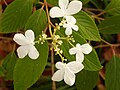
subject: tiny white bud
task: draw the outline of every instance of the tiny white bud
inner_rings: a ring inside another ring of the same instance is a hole
[[[67,61],[67,59],[63,59],[66,61]]]
[[[60,26],[58,26],[57,29],[60,30]]]
[[[75,40],[72,40],[72,42],[75,42]]]
[[[60,50],[60,54],[63,54],[63,50]]]
[[[63,26],[63,23],[59,23],[59,26]]]
[[[42,36],[45,40],[47,37],[47,35],[46,34],[42,34]]]
[[[58,42],[59,45],[62,45],[63,42],[60,40]]]

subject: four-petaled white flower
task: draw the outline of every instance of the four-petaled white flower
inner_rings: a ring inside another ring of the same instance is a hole
[[[72,56],[72,54],[76,54],[76,61],[81,62],[82,63],[84,59],[84,54],[88,54],[92,51],[92,47],[87,43],[88,44],[79,45],[81,44],[76,44],[76,47],[69,49],[69,52]]]
[[[76,24],[76,20],[73,16],[69,16],[69,18],[67,15],[66,19],[67,23],[65,23],[64,22],[63,27],[66,28],[65,33],[67,35],[71,35],[72,33],[72,29],[76,31],[78,31],[78,26],[74,24]]]
[[[17,44],[22,45],[17,49],[18,57],[20,58],[24,58],[28,53],[28,56],[32,59],[37,59],[39,57],[39,53],[35,47],[34,44],[35,44],[34,41],[35,37],[34,36],[34,32],[31,30],[27,30],[25,33],[25,35],[19,33],[14,35],[13,41],[14,40]]]
[[[70,16],[77,13],[82,9],[82,2],[81,1],[77,1],[77,0],[72,1],[69,3],[69,0],[59,0],[58,5],[59,5],[59,7],[56,6],[52,8],[51,8],[51,10],[50,10],[50,15],[52,18],[58,18],[58,17],[66,17],[66,16]],[[59,8],[60,7],[60,8]]]
[[[69,62],[68,64],[60,62],[57,62],[56,64],[56,68],[59,69],[59,70],[55,72],[52,78],[53,81],[60,81],[64,79],[65,83],[71,86],[75,83],[75,74],[82,70],[84,68],[83,64],[75,61],[71,61],[73,62]]]

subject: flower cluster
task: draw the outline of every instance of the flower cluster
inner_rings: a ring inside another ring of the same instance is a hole
[[[59,70],[55,72],[52,78],[53,81],[60,81],[64,79],[65,83],[71,86],[75,83],[75,74],[82,70],[84,67],[84,65],[82,63],[84,59],[84,54],[88,54],[92,51],[92,47],[88,44],[82,44],[84,45],[76,44],[76,47],[74,47],[70,49],[69,48],[69,52],[72,56],[72,54],[76,54],[76,61],[72,61],[67,64],[62,62],[57,62],[56,64],[56,68],[59,69]]]
[[[42,35],[39,35],[39,41],[35,41],[38,43],[41,42],[42,45],[45,41],[47,37],[47,35],[42,32]]]
[[[82,45],[81,46],[78,42],[75,47],[71,42],[75,42],[75,41],[72,35],[71,37],[72,31],[73,30],[78,31],[79,28],[78,27],[76,24],[76,19],[71,15],[73,15],[79,12],[82,8],[82,2],[80,1],[75,0],[70,2],[70,4],[68,0],[59,0],[59,7],[54,6],[56,7],[51,8],[50,13],[51,18],[56,18],[63,17],[62,21],[58,24],[57,23],[55,29],[54,27],[54,32],[51,31],[51,37],[49,37],[44,33],[41,34],[43,35],[39,35],[39,40],[37,41],[33,41],[35,40],[35,36],[33,31],[31,30],[27,30],[24,35],[20,33],[15,34],[14,38],[13,39],[16,43],[20,45],[20,47],[18,47],[17,52],[19,58],[23,58],[27,55],[32,59],[37,59],[39,57],[39,53],[35,47],[35,43],[42,44],[47,40],[52,40],[51,44],[52,46],[52,47],[56,53],[57,54],[61,57],[62,62],[57,62],[56,65],[57,70],[52,77],[52,80],[55,81],[60,81],[64,79],[65,83],[71,86],[75,83],[75,74],[81,71],[84,67],[84,65],[82,64],[84,60],[84,54],[88,54],[92,51],[92,47],[87,43]],[[63,50],[61,50],[60,45],[62,45],[63,41],[62,41],[63,39],[69,42],[73,47],[69,49],[69,54],[71,55],[75,54],[76,60],[68,63],[63,63],[68,59],[64,59],[66,58],[62,56],[63,52]],[[65,31],[65,35],[66,33],[67,37],[61,37],[58,35],[56,35],[56,30],[60,30],[61,25],[62,27],[66,29]]]
[[[61,46],[63,42],[61,41],[63,40],[59,40],[60,38],[60,36],[58,35],[54,35],[53,38],[52,45],[54,49],[54,50],[56,53],[57,54],[62,54],[64,52],[59,48],[60,44]]]
[[[56,69],[57,67],[58,71],[56,71],[52,77],[52,80],[55,81],[60,81],[64,79],[65,83],[71,86],[75,83],[75,74],[81,71],[84,67],[84,65],[82,63],[84,59],[84,54],[88,54],[92,51],[92,47],[87,43],[87,44],[80,45],[79,43],[75,45],[77,46],[70,49],[69,50],[70,55],[76,54],[76,61],[72,61],[66,64],[62,59],[62,62],[57,62],[56,65]],[[70,4],[68,0],[59,0],[58,5],[59,3],[59,7],[54,6],[56,7],[51,8],[50,13],[51,18],[56,18],[63,17],[63,19],[59,25],[60,26],[64,26],[62,27],[66,28],[65,33],[68,37],[72,34],[72,30],[78,31],[78,29],[79,29],[77,25],[75,25],[76,23],[76,19],[71,15],[78,13],[82,8],[82,2],[80,1],[75,0],[70,2]]]
[[[71,35],[72,33],[72,29],[76,31],[78,31],[78,26],[74,24],[76,24],[76,19],[71,15],[73,15],[79,12],[82,8],[82,2],[80,1],[75,0],[70,2],[69,4],[69,0],[59,0],[58,4],[59,6],[60,7],[56,7],[56,6],[52,8],[51,9],[50,11],[50,15],[52,18],[56,18],[63,17],[63,21],[61,21],[64,28],[66,28],[65,33],[67,35]]]

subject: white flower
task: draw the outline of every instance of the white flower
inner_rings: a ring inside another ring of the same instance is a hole
[[[34,36],[34,32],[31,30],[27,30],[25,33],[25,35],[21,34],[17,33],[19,34],[15,34],[13,39],[17,44],[22,45],[17,49],[18,57],[20,58],[24,58],[28,53],[28,56],[32,59],[37,59],[39,57],[39,53],[35,47],[34,44],[35,44],[34,41],[35,37]]]
[[[71,61],[73,62],[69,62],[68,64],[60,62],[57,62],[56,64],[56,68],[59,69],[59,70],[55,72],[52,78],[53,81],[60,81],[64,79],[65,83],[71,86],[75,83],[75,74],[82,70],[84,68],[83,64],[75,61]]]
[[[72,33],[72,29],[76,31],[78,31],[78,26],[74,24],[76,24],[76,20],[73,16],[69,16],[69,18],[67,15],[66,19],[67,23],[65,23],[64,22],[63,27],[66,28],[65,33],[67,35],[71,35]]]
[[[76,61],[81,62],[82,63],[84,59],[84,54],[88,54],[92,51],[92,47],[87,43],[88,44],[79,45],[81,44],[76,44],[76,47],[70,49],[69,52],[71,55],[74,54],[76,54]]]
[[[82,9],[82,2],[81,1],[77,1],[77,0],[72,1],[69,3],[69,0],[59,0],[58,4],[59,4],[59,7],[56,6],[52,8],[51,8],[51,10],[50,10],[50,15],[52,18],[58,18],[58,17],[66,17],[66,16],[70,16],[77,13]],[[60,7],[60,8],[59,8]]]

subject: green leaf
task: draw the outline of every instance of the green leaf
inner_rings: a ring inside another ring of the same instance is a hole
[[[87,4],[90,0],[78,0],[80,1],[84,4],[83,5]]]
[[[41,76],[41,78],[37,81],[38,82],[34,84],[31,88],[27,89],[28,90],[46,90],[51,89],[52,85],[51,78],[52,77],[48,75],[46,76]],[[43,84],[44,82],[44,86]]]
[[[0,3],[0,18],[2,14],[2,5]]]
[[[107,65],[106,68],[106,74],[105,72],[106,78],[105,82],[106,86],[106,90],[120,90],[120,57],[116,56],[113,56],[113,57]]]
[[[47,0],[48,3],[54,6],[58,6],[58,0]],[[90,0],[78,0],[80,1],[84,4],[88,3]],[[68,1],[72,1],[74,0],[70,0]]]
[[[34,5],[35,4],[39,3],[39,0],[33,0]]]
[[[103,8],[103,2],[104,4],[103,0],[102,1],[96,0],[90,0],[91,4],[95,5],[94,6],[94,8],[100,9]],[[108,0],[106,0],[106,1],[107,1]]]
[[[7,80],[13,80],[13,73],[14,69],[17,59],[16,55],[14,54],[16,53],[9,53],[4,60],[2,64],[3,67],[6,71],[6,76],[5,76]]]
[[[47,0],[48,3],[54,6],[57,6],[58,4],[58,0]]]
[[[47,17],[45,11],[42,9],[38,9],[40,10],[35,11],[30,17],[27,22],[25,26],[26,29],[32,29],[36,35],[40,35],[47,25]]]
[[[66,40],[63,40],[63,43],[60,47],[61,51],[62,49],[63,51],[64,58],[65,57],[69,60],[67,61],[71,61],[75,60],[75,57],[70,55],[69,52],[69,50],[71,46]]]
[[[86,13],[84,11],[80,11],[79,13],[75,15],[76,21],[77,19],[77,24],[79,28],[79,33],[86,39],[96,41],[100,41],[101,37],[100,39],[100,35],[97,27],[95,23],[91,17]]]
[[[85,67],[85,70],[92,71],[97,71],[101,69],[102,67],[98,58],[96,51],[93,49],[94,50],[90,53],[91,54],[85,55],[85,59],[83,63]]]
[[[106,19],[100,23],[98,27],[99,27],[100,33],[107,34],[116,34],[120,33],[120,22],[119,24],[120,19],[120,15],[116,15],[118,16],[113,16],[109,18]]]
[[[116,15],[120,14],[120,0],[111,0],[110,5],[109,3],[105,10],[106,12],[112,15]]]
[[[84,69],[86,70],[93,71],[97,71],[101,69],[102,67],[100,63],[97,55],[94,49],[93,50],[90,54],[86,55],[85,54],[85,59],[83,63],[85,67]],[[76,60],[75,59],[75,55],[70,55],[69,53],[69,49],[73,47],[65,40],[63,40],[63,43],[60,47],[62,51],[63,49],[63,55],[70,61]],[[75,41],[76,42],[72,44],[76,45],[78,43],[83,44],[87,43],[81,35],[77,32],[74,32],[73,30],[73,34],[72,34]],[[63,37],[66,35],[64,35],[64,31],[62,28],[61,31],[58,31],[58,34]]]
[[[97,83],[99,75],[99,73],[98,72],[90,71],[82,70],[84,71],[79,72],[77,75],[76,80],[76,84],[77,90],[93,90],[93,89]]]
[[[4,77],[5,76],[4,73],[5,71],[3,67],[1,65],[0,67],[0,77]]]
[[[41,45],[42,44],[36,45],[36,46],[39,51],[40,55],[38,59],[34,60],[32,60],[28,57],[26,56],[25,58],[21,59],[18,60],[15,66],[14,73],[14,89],[17,90],[27,90],[27,88],[29,88],[31,86],[39,79],[43,72],[47,63],[48,53],[48,45],[45,41],[45,43]]]
[[[19,30],[19,29],[23,29],[25,25],[25,24],[27,21],[32,12],[32,0],[16,0],[14,1],[9,5],[8,6],[5,10],[2,16],[0,23],[0,31],[7,33],[15,32]]]

